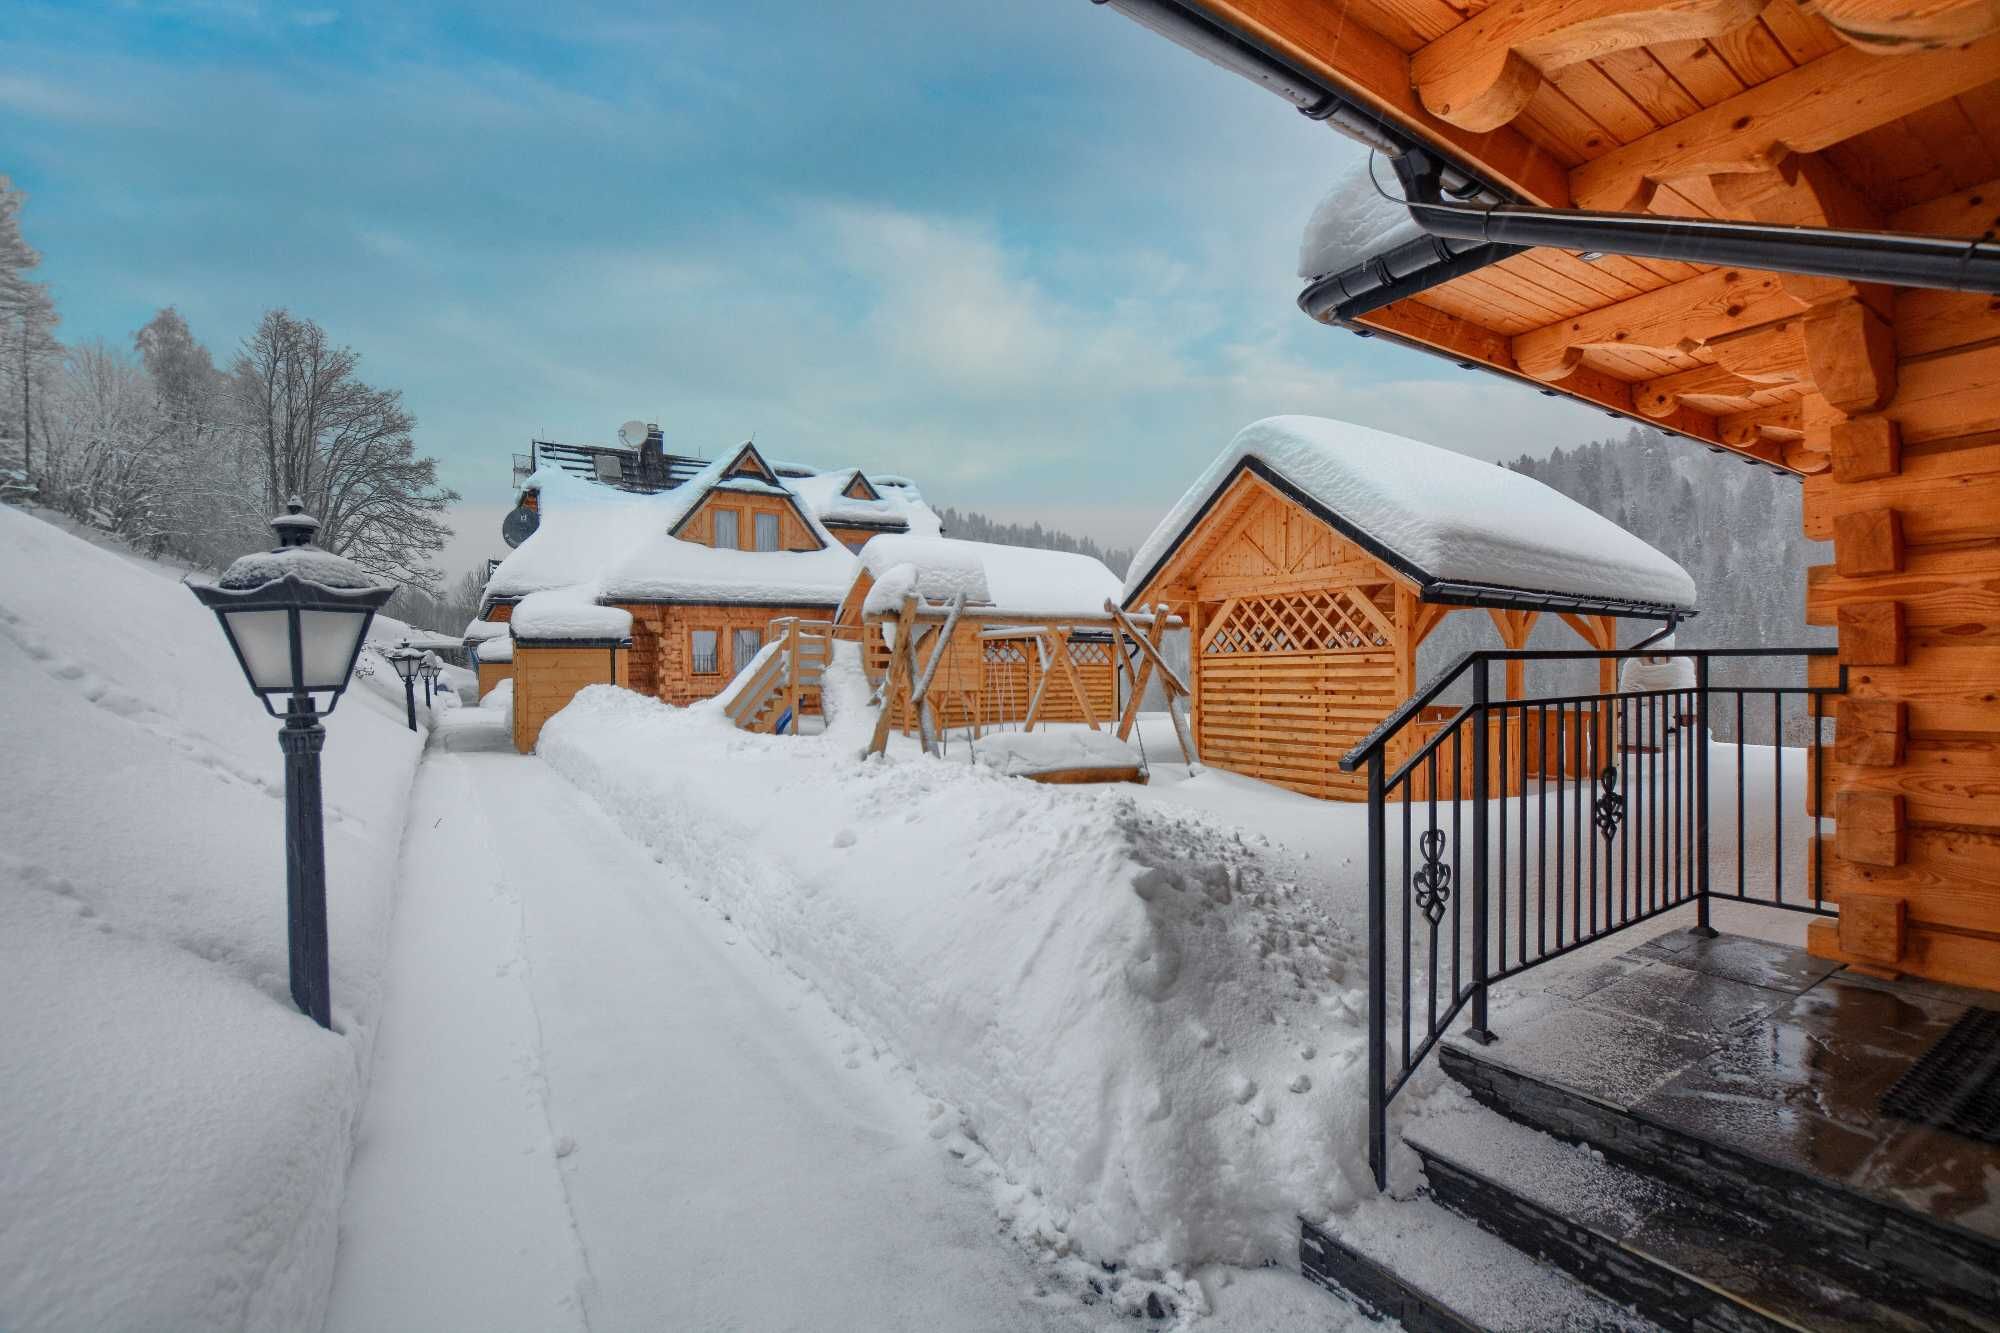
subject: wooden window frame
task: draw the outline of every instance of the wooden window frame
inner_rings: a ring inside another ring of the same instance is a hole
[[[733,626],[730,630],[731,656],[731,668],[733,672],[741,672],[756,655],[763,645],[765,631],[763,627],[745,626]],[[756,638],[756,647],[746,656],[739,657],[742,635],[754,634]]]
[[[706,627],[688,627],[687,634],[688,667],[690,676],[712,676],[721,674],[721,659],[722,629]],[[700,659],[696,645],[696,635],[709,634],[714,637],[714,646],[709,654],[710,668],[704,672],[699,665]]]

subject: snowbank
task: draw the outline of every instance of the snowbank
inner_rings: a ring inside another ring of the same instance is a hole
[[[538,753],[670,864],[700,867],[693,880],[762,949],[783,959],[870,1037],[893,1050],[931,1094],[960,1112],[939,1122],[961,1155],[990,1174],[997,1202],[1019,1236],[1051,1254],[1125,1263],[1121,1276],[1176,1289],[1182,1308],[1201,1308],[1183,1276],[1196,1261],[1296,1264],[1298,1214],[1321,1214],[1373,1190],[1362,1161],[1364,968],[1356,934],[1326,916],[1302,867],[1281,851],[1193,813],[1135,801],[1127,789],[1061,788],[1010,780],[984,767],[926,760],[856,763],[870,717],[852,646],[843,645],[825,685],[833,720],[821,738],[772,738],[734,731],[711,704],[680,710],[607,686],[587,689],[544,727]],[[1144,1299],[1138,1285],[1120,1288],[1119,1302]]]
[[[380,1000],[402,810],[420,742],[404,728],[401,706],[351,688],[330,720],[324,756],[334,1032],[323,1031],[295,1010],[288,995],[282,765],[275,724],[255,702],[212,614],[161,571],[94,547],[10,508],[0,513],[0,732],[9,742],[0,787],[0,1187],[0,1328],[317,1328],[330,1286],[338,1205]]]
[[[1067,728],[1032,732],[996,732],[981,738],[971,744],[974,761],[1007,775],[1022,776],[1077,769],[1122,769],[1143,767],[1141,755],[1135,747],[1106,732]]]
[[[1255,460],[1432,580],[1695,609],[1694,580],[1672,559],[1611,521],[1528,476],[1485,461],[1371,428],[1309,416],[1277,416],[1245,426],[1168,513],[1135,554],[1122,596],[1134,598],[1216,493],[1230,483],[1246,460]]]

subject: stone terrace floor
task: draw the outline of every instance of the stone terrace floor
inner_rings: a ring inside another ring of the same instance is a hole
[[[1883,1092],[1971,1006],[2000,1009],[2000,996],[1918,981],[1882,981],[1856,974],[1797,949],[1737,935],[1703,940],[1678,929],[1600,963],[1549,979],[1545,987],[1496,1009],[1497,1044],[1465,1048],[1479,1058],[1584,1094],[1597,1101],[1986,1237],[2000,1239],[2000,1147],[1885,1115],[1878,1108]]]

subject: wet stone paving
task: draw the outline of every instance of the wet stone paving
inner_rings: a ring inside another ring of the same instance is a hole
[[[1972,1005],[2000,1009],[2000,997],[1927,982],[1868,978],[1787,947],[1735,935],[1704,939],[1677,929],[1602,963],[1563,976],[1495,1013],[1500,1042],[1476,1049],[1478,1058],[1572,1090],[1618,1111],[1993,1241],[2000,1241],[2000,1147],[1888,1115],[1879,1109],[1883,1093]]]

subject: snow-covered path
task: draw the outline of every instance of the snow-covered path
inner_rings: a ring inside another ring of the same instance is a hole
[[[385,1012],[345,1206],[328,1329],[1003,1329],[1083,1326],[1091,1313],[1061,1295],[1038,1296],[1028,1256],[1002,1236],[975,1177],[960,1173],[926,1132],[924,1105],[792,976],[734,937],[730,926],[542,762],[514,755],[493,712],[469,708],[439,731],[414,786]]]

